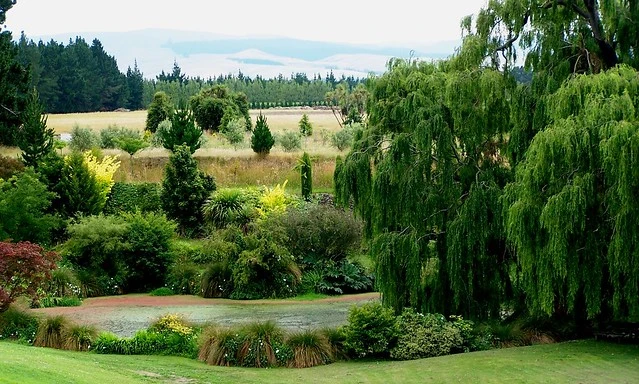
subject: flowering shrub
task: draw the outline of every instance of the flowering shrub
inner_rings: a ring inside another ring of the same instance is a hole
[[[184,336],[188,336],[193,334],[193,329],[186,324],[186,322],[182,316],[178,314],[168,314],[159,318],[151,327],[152,330],[159,332],[175,333]]]

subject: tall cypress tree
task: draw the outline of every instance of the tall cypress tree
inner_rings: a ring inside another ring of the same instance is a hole
[[[28,92],[28,71],[17,62],[17,49],[12,40],[12,36],[10,32],[4,31],[0,33],[0,145],[12,146],[16,144],[15,132],[22,122],[20,116],[25,108]],[[2,18],[4,18],[4,13],[0,12]]]
[[[37,91],[34,89],[29,97],[25,110],[22,115],[22,125],[18,131],[17,139],[18,145],[22,151],[22,159],[26,166],[30,166],[37,167],[38,162],[54,150],[53,144],[54,132],[52,128],[47,127],[47,116],[44,115],[44,108],[40,103]]]

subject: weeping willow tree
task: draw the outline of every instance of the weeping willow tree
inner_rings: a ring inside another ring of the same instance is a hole
[[[465,59],[477,65],[487,60],[493,65],[512,66],[525,51],[525,65],[536,72],[545,71],[554,76],[564,77],[573,73],[595,73],[612,68],[621,63],[639,67],[639,22],[639,6],[636,0],[490,0],[487,4],[475,17],[469,16],[462,21],[462,27],[466,35],[466,41],[462,49],[466,52]]]
[[[582,75],[568,81],[556,92],[548,97],[548,117],[550,124],[535,136],[523,160],[517,168],[515,182],[507,186],[504,193],[506,231],[508,240],[515,248],[521,272],[521,284],[526,296],[528,310],[536,314],[573,316],[579,319],[610,319],[639,321],[639,122],[636,117],[639,104],[639,74],[629,67],[619,67],[597,75]]]
[[[491,70],[463,71],[446,71],[444,66],[396,60],[390,62],[388,72],[373,81],[369,106],[369,126],[357,138],[352,150],[343,161],[338,162],[335,175],[336,197],[343,204],[352,203],[365,220],[367,236],[371,239],[371,252],[376,261],[378,285],[384,302],[397,310],[409,306],[422,310],[484,318],[496,315],[503,301],[510,296],[508,269],[512,263],[504,241],[500,200],[501,192],[511,173],[508,159],[504,157],[507,133],[510,125],[510,104],[515,84],[502,74]]]

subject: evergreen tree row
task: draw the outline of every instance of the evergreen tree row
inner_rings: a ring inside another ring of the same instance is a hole
[[[30,74],[29,86],[38,90],[40,98],[48,113],[68,113],[75,112],[108,111],[123,107],[134,109],[141,109],[143,76],[136,65],[125,74],[120,72],[115,58],[107,53],[99,40],[94,39],[90,45],[81,37],[69,41],[67,45],[53,41],[36,43],[26,38],[23,33],[18,43],[18,62],[29,70]]]
[[[37,43],[22,34],[17,44],[17,63],[27,69],[30,75],[28,88],[36,88],[47,113],[65,113],[103,111],[110,111],[120,108],[135,110],[148,108],[156,92],[162,91],[178,104],[186,103],[203,89],[216,85],[224,85],[233,92],[246,94],[251,108],[267,108],[281,106],[314,106],[326,104],[325,95],[341,83],[351,89],[365,80],[343,75],[338,79],[331,71],[324,78],[316,73],[311,80],[303,73],[291,74],[290,79],[281,75],[268,79],[258,76],[251,78],[240,72],[236,74],[220,75],[215,78],[188,77],[175,62],[171,73],[163,72],[154,79],[145,79],[136,62],[125,74],[120,72],[115,58],[107,53],[99,40],[95,38],[89,45],[81,36],[65,44],[52,40],[46,43],[41,40]]]

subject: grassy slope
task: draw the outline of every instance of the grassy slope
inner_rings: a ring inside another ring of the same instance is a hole
[[[60,382],[81,383],[116,383],[120,384],[146,382],[276,383],[305,381],[311,383],[387,383],[391,382],[414,383],[446,383],[453,382],[476,383],[639,383],[639,346],[628,346],[591,341],[576,342],[489,351],[404,362],[346,362],[302,370],[286,369],[274,369],[270,370],[211,367],[197,361],[173,357],[97,355],[28,347],[0,341],[0,383],[56,383]]]

